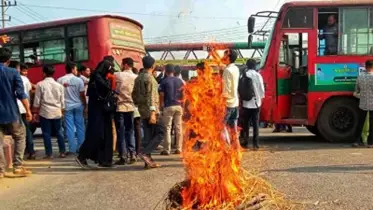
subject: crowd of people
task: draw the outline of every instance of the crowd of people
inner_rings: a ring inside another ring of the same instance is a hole
[[[52,146],[52,136],[56,135],[59,153],[58,157],[75,156],[78,164],[85,169],[92,168],[88,161],[92,161],[100,167],[112,167],[116,165],[134,164],[139,158],[145,162],[145,168],[157,168],[161,166],[153,160],[151,155],[163,142],[161,155],[180,154],[182,150],[183,140],[183,116],[186,111],[183,102],[183,89],[186,82],[180,77],[181,67],[170,64],[164,65],[164,71],[158,75],[154,73],[156,68],[154,58],[146,56],[142,59],[143,69],[139,70],[135,69],[133,58],[123,58],[120,71],[114,71],[114,58],[106,55],[92,72],[88,68],[69,61],[66,65],[66,75],[56,80],[54,79],[55,69],[51,64],[42,66],[43,80],[34,85],[27,78],[27,66],[15,61],[10,61],[12,52],[5,48],[0,48],[0,88],[1,94],[0,101],[0,177],[3,177],[5,170],[5,160],[3,146],[5,134],[13,136],[14,148],[13,170],[15,174],[28,175],[32,172],[23,167],[24,153],[27,159],[32,160],[36,158],[32,134],[29,124],[31,121],[40,123],[45,151],[45,160],[54,158]],[[242,147],[248,147],[249,141],[248,131],[250,125],[254,127],[253,145],[254,149],[259,149],[259,111],[264,93],[263,79],[255,69],[256,61],[249,58],[245,70],[241,70],[234,64],[238,56],[235,51],[227,50],[224,54],[223,62],[227,65],[221,72],[220,77],[223,82],[223,96],[226,100],[227,111],[225,121],[226,125],[237,132],[239,115],[243,131],[241,135],[241,143]],[[198,63],[197,68],[200,72],[204,70],[204,63]],[[172,132],[175,137],[174,149],[172,152]],[[243,96],[240,90],[245,90],[251,94]],[[118,159],[114,161],[114,151],[118,151]],[[68,147],[64,145],[67,137]],[[33,98],[31,93],[34,88]]]

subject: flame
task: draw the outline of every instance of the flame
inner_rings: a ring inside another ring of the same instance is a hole
[[[205,67],[204,71],[198,70],[198,78],[187,84],[184,90],[185,100],[189,102],[188,109],[191,116],[185,123],[185,127],[186,135],[183,150],[183,161],[187,171],[187,178],[190,182],[189,187],[183,189],[182,193],[183,201],[183,208],[188,209],[194,208],[197,204],[199,209],[210,209],[225,203],[237,202],[237,198],[244,191],[245,181],[241,167],[241,162],[242,156],[236,132],[230,132],[230,144],[227,143],[226,136],[222,134],[225,129],[224,120],[226,111],[225,100],[222,95],[222,79],[220,75],[214,74],[211,64],[222,66],[222,61],[216,51],[218,49],[213,49],[209,52],[214,63],[205,63]],[[195,147],[198,142],[201,146],[197,152]],[[194,136],[188,135],[192,132],[196,134]]]

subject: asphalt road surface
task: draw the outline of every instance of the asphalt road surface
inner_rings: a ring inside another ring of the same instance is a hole
[[[27,167],[32,169],[34,173],[32,177],[17,179],[6,178],[0,182],[0,210],[47,210],[51,209],[60,210],[109,210],[113,209],[140,210],[162,209],[162,201],[171,186],[184,179],[184,170],[179,157],[175,155],[166,157],[154,156],[159,161],[163,167],[155,170],[143,170],[143,164],[138,163],[132,166],[126,166],[108,170],[102,170],[84,171],[78,168],[72,157],[64,160],[56,159],[50,162],[45,162],[40,160],[27,162]],[[286,194],[288,198],[295,202],[303,204],[305,209],[320,209],[369,210],[373,209],[372,197],[373,193],[373,166],[372,149],[357,149],[345,144],[330,144],[318,139],[310,134],[303,128],[295,128],[293,134],[284,133],[273,135],[269,129],[261,129],[262,141],[265,150],[258,152],[245,152],[242,165],[247,169],[260,169],[260,175],[268,179],[275,188]],[[36,140],[40,158],[43,154],[43,149],[40,137]]]

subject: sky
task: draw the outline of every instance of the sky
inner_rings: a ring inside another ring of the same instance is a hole
[[[268,10],[278,10],[286,0],[107,0],[105,1],[93,0],[17,0],[18,6],[8,8],[6,15],[11,17],[11,22],[6,22],[7,26],[21,25],[40,22],[84,16],[100,14],[117,14],[131,18],[136,20],[143,24],[144,28],[143,33],[145,43],[167,43],[213,41],[226,41],[231,42],[247,40],[247,20],[250,15],[259,11]]]

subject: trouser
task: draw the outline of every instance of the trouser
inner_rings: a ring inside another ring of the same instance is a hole
[[[117,112],[115,116],[115,121],[116,123],[118,147],[117,149],[121,158],[126,158],[129,153],[134,155],[135,151],[135,140],[133,135],[134,131],[133,118],[133,112]]]
[[[248,145],[249,133],[249,129],[251,124],[253,127],[253,147],[258,148],[259,148],[259,108],[253,109],[242,108],[243,113],[242,114],[242,119],[243,117],[242,124],[242,131],[241,131],[243,139],[242,146],[246,146]]]
[[[175,145],[177,150],[181,150],[182,143],[183,139],[182,134],[182,120],[183,110],[181,106],[169,106],[171,107],[166,107],[163,112],[162,121],[166,130],[164,145],[163,145],[165,150],[169,152],[171,151],[171,144],[172,140],[171,139],[172,125],[174,122],[175,135],[176,139],[176,143]]]
[[[84,113],[84,109],[83,105],[78,107],[70,110],[65,111],[64,119],[65,121],[66,129],[66,133],[68,141],[69,148],[69,152],[74,153],[76,153],[84,141],[85,137],[85,132]],[[76,143],[75,136],[75,128],[76,130],[77,137],[77,141]]]
[[[24,124],[25,128],[26,136],[26,147],[25,151],[29,154],[33,154],[35,153],[33,139],[33,135],[30,129],[30,125],[28,121],[26,119],[26,115],[24,114],[22,114],[22,120]]]
[[[237,126],[239,114],[238,107],[227,107],[226,112],[226,114],[224,120],[225,126],[224,128],[223,135],[227,143],[230,144],[235,143],[231,141],[236,139],[232,136],[236,136],[238,131]],[[227,125],[230,129],[229,131],[226,126]],[[230,138],[233,137],[233,139]]]
[[[142,122],[143,127],[144,131],[144,148],[142,149],[142,153],[149,155],[160,145],[165,136],[166,129],[165,128],[162,122],[158,119],[157,120],[156,124],[151,124],[149,123],[149,119],[143,119]]]
[[[59,150],[60,153],[64,153],[66,151],[62,126],[62,120],[60,119],[47,119],[40,116],[40,122],[44,144],[45,152],[47,156],[51,156],[53,153],[53,151],[51,139],[52,129],[56,130],[56,134]]]
[[[369,132],[367,140],[368,145],[373,145],[373,111],[368,111],[362,110],[360,108],[359,116],[358,133],[361,134],[363,130],[363,129],[367,114],[369,112]],[[358,144],[363,142],[361,136],[362,135],[358,135],[360,136]]]
[[[141,147],[142,134],[141,119],[142,118],[138,117],[134,119],[134,129],[136,130],[134,130],[136,153],[139,154]]]
[[[0,124],[0,173],[4,173],[5,171],[5,159],[3,147],[4,145],[4,133],[5,131],[11,135],[14,141],[14,147],[13,164],[13,168],[15,168],[19,167],[23,165],[23,159],[25,148],[25,128],[23,124],[20,120],[15,122],[7,124]]]

